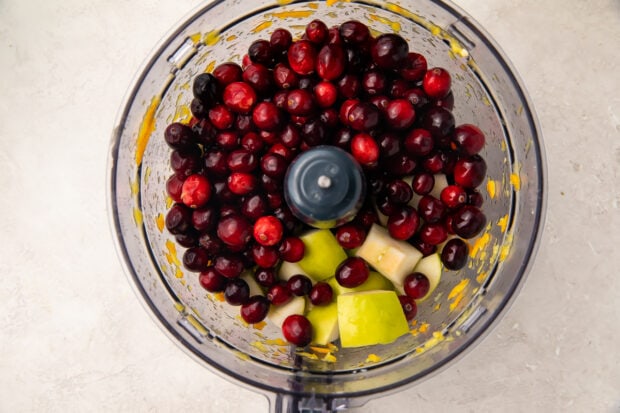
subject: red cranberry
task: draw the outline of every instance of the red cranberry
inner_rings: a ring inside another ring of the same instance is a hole
[[[296,262],[300,261],[303,257],[305,252],[305,245],[301,239],[297,237],[286,237],[280,245],[279,250],[280,255],[283,260],[289,262]]]
[[[268,193],[266,196],[268,205],[271,209],[275,209],[281,207],[284,201],[283,196],[281,193]]]
[[[447,231],[445,227],[442,223],[425,223],[420,229],[420,238],[422,241],[432,245],[439,245],[447,239]]]
[[[265,95],[272,91],[273,85],[273,77],[271,71],[263,65],[258,63],[252,63],[245,68],[243,74],[243,80],[251,86],[257,93]]]
[[[273,211],[273,215],[279,219],[282,222],[283,228],[286,233],[290,233],[294,231],[297,225],[298,221],[292,213],[289,208],[284,205],[282,207],[278,208]]]
[[[251,114],[238,114],[236,117],[234,127],[239,133],[244,134],[254,131],[254,126],[252,120]]]
[[[303,347],[311,343],[313,331],[312,325],[308,319],[302,315],[290,315],[283,321],[282,330],[284,336],[287,341],[299,347]]]
[[[289,301],[292,297],[292,293],[289,289],[286,284],[274,284],[269,290],[267,294],[267,298],[272,304],[277,306],[284,304]]]
[[[476,155],[484,147],[485,141],[485,137],[481,130],[475,126],[470,124],[464,124],[455,128],[453,140],[460,152],[466,155]]]
[[[286,172],[288,166],[285,158],[278,154],[268,153],[262,157],[260,163],[262,172],[266,175],[273,178],[282,178]]]
[[[368,279],[370,268],[364,259],[357,257],[351,257],[344,260],[336,269],[335,277],[338,283],[344,287],[349,288],[354,288],[364,283]]]
[[[280,54],[288,50],[292,42],[292,37],[291,33],[287,30],[282,28],[277,28],[272,34],[270,38],[270,43],[272,51],[276,53]]]
[[[251,297],[243,304],[242,304],[240,312],[241,316],[246,323],[251,324],[258,323],[264,320],[268,313],[270,304],[268,300],[264,297],[260,295],[256,295]]]
[[[354,98],[358,96],[361,88],[360,80],[356,75],[348,73],[350,74],[346,74],[340,78],[337,83],[339,93],[343,98],[350,99]]]
[[[282,110],[286,110],[286,103],[289,91],[287,90],[278,90],[274,95],[272,101],[276,106],[277,108]]]
[[[392,98],[396,99],[401,98],[405,98],[406,94],[410,87],[410,83],[402,79],[397,78],[392,81],[389,86],[389,94]]]
[[[403,309],[406,319],[409,321],[414,319],[417,313],[417,305],[414,299],[406,295],[399,295],[398,298]]]
[[[348,124],[348,119],[349,113],[353,107],[360,103],[360,101],[356,99],[347,99],[342,103],[340,107],[339,114],[340,121],[344,124]]]
[[[307,39],[313,43],[317,44],[321,44],[327,41],[328,37],[328,29],[326,25],[323,21],[319,20],[313,20],[306,26],[305,33]]]
[[[414,192],[419,195],[425,195],[429,193],[433,189],[434,185],[434,175],[426,172],[422,172],[415,175],[412,179],[411,185]]]
[[[335,80],[343,74],[345,69],[346,59],[344,50],[341,46],[334,44],[327,44],[321,48],[318,55],[316,65],[316,71],[319,77],[327,81]]]
[[[227,279],[220,274],[211,266],[204,271],[200,273],[199,278],[199,282],[204,289],[210,292],[219,292],[224,290],[227,283]]]
[[[441,200],[446,207],[453,209],[457,208],[461,206],[466,203],[467,199],[467,194],[465,190],[461,187],[457,185],[449,185],[442,190],[440,196]]]
[[[408,57],[409,49],[407,42],[399,35],[389,33],[380,35],[373,44],[371,48],[371,52],[373,60],[381,69],[397,69],[405,63]]]
[[[224,87],[233,82],[238,82],[242,80],[242,69],[237,63],[227,62],[216,66],[212,74],[218,81],[221,87]]]
[[[347,151],[351,150],[350,149],[350,143],[353,135],[350,129],[346,128],[340,128],[332,137],[331,144]]]
[[[222,131],[217,134],[216,139],[217,144],[224,150],[232,150],[237,148],[239,144],[239,137],[237,132],[232,130],[228,130],[226,131]]]
[[[241,172],[234,172],[227,178],[227,183],[229,190],[233,193],[237,195],[245,195],[250,193],[256,190],[258,186],[258,181],[255,175],[249,173]]]
[[[427,70],[427,63],[426,58],[422,55],[414,52],[410,52],[407,57],[404,61],[399,71],[400,75],[407,81],[417,81],[422,79],[425,74]]]
[[[201,100],[194,98],[193,98],[190,104],[190,111],[196,120],[199,119],[204,119],[208,117],[208,108]]]
[[[442,220],[445,212],[445,207],[443,203],[438,199],[430,195],[425,195],[419,200],[417,211],[420,216],[424,220],[429,223],[434,223],[438,222]]]
[[[171,148],[175,149],[179,149],[187,147],[191,145],[194,141],[194,135],[192,129],[188,126],[181,123],[177,122],[171,124],[167,126],[164,132],[164,138],[166,142]]]
[[[407,183],[400,179],[396,179],[389,182],[386,187],[386,193],[390,201],[394,204],[399,205],[403,205],[408,203],[412,199],[413,195],[413,191],[411,187]]]
[[[425,107],[429,102],[428,98],[422,89],[418,88],[412,88],[414,89],[409,89],[404,92],[402,97],[407,100],[413,105],[416,110],[419,110]],[[450,110],[452,109],[447,109]]]
[[[378,126],[380,119],[380,114],[379,109],[370,103],[361,102],[349,108],[347,120],[349,125],[356,131],[366,132],[374,129]]]
[[[483,197],[480,192],[474,189],[470,189],[468,190],[467,191],[467,204],[480,208],[483,205],[484,201]]]
[[[289,148],[297,148],[301,141],[301,136],[299,131],[297,127],[289,123],[283,127],[283,128],[279,135],[280,137],[280,142],[284,145]]]
[[[279,63],[275,67],[273,72],[274,82],[276,86],[282,89],[291,89],[297,87],[299,80],[297,74],[293,71],[287,66]]]
[[[337,111],[333,108],[322,110],[319,117],[322,123],[324,123],[329,129],[334,128],[338,126],[339,124],[339,116]]]
[[[232,215],[224,218],[218,223],[217,234],[222,241],[229,246],[236,247],[241,247],[246,245],[251,240],[252,232],[252,225],[244,218],[237,215]]]
[[[262,102],[257,104],[253,111],[252,120],[257,127],[268,131],[273,131],[278,129],[282,126],[284,119],[279,109],[271,102]]]
[[[288,60],[290,68],[297,73],[301,75],[308,75],[314,72],[317,59],[317,53],[315,48],[311,42],[306,40],[299,40],[291,45],[288,50]]]
[[[182,258],[183,264],[187,270],[194,272],[199,272],[204,271],[208,268],[209,264],[209,256],[207,252],[204,248],[200,247],[192,247],[187,249],[184,253]]]
[[[181,199],[184,204],[192,208],[197,208],[206,204],[209,200],[211,196],[211,186],[207,178],[202,175],[194,174],[186,178],[182,187]]]
[[[215,105],[208,113],[209,119],[214,126],[218,129],[222,130],[231,128],[233,124],[234,120],[234,116],[231,112],[226,106],[222,105]]]
[[[422,253],[423,257],[426,257],[437,252],[437,245],[432,245],[422,241],[419,236],[416,235],[409,241],[416,249]]]
[[[419,129],[413,129],[406,137],[404,143],[405,148],[409,154],[416,156],[425,156],[431,153],[434,146],[434,142],[431,133],[426,130],[417,128]]]
[[[469,253],[469,248],[466,242],[459,238],[453,238],[445,244],[441,252],[441,261],[446,268],[450,270],[458,270],[464,267],[467,261],[467,257]]]
[[[230,171],[235,172],[250,172],[254,170],[258,166],[258,161],[252,152],[246,149],[238,149],[229,153],[227,159],[227,165]]]
[[[312,114],[315,106],[312,94],[309,91],[301,89],[297,89],[290,92],[287,97],[286,109],[289,113],[293,115],[306,116]]]
[[[314,118],[307,121],[303,126],[301,131],[303,138],[303,143],[310,147],[317,146],[325,143],[328,133],[325,124],[318,118]]]
[[[415,272],[406,276],[403,285],[404,290],[407,296],[414,299],[420,299],[427,295],[429,291],[430,287],[430,283],[427,277],[423,274],[419,272]]]
[[[184,179],[183,177],[175,174],[170,176],[166,182],[166,190],[168,194],[173,200],[175,202],[181,202],[181,196]]]
[[[269,145],[273,145],[277,143],[278,141],[278,133],[275,131],[260,130],[259,134],[260,138],[264,141],[265,144]]]
[[[215,258],[214,262],[214,266],[215,270],[223,276],[227,278],[235,278],[240,276],[244,268],[243,263],[240,257],[235,255],[229,254],[224,254],[226,255],[221,255]]]
[[[336,232],[336,238],[338,242],[343,248],[348,249],[352,249],[360,247],[364,241],[366,237],[366,231],[361,225],[355,224],[347,224],[338,228]]]
[[[307,76],[300,78],[299,84],[299,88],[305,90],[312,91],[314,87],[318,82],[316,78],[313,76]]]
[[[385,111],[385,115],[389,126],[394,129],[400,130],[409,128],[413,123],[415,119],[415,110],[409,101],[404,99],[397,99],[388,103],[388,105]]]
[[[185,148],[173,150],[170,155],[170,165],[173,170],[177,174],[185,177],[191,175],[199,170],[201,153],[200,149],[196,144]]]
[[[192,225],[192,210],[185,205],[184,204],[176,203],[170,209],[167,213],[165,219],[165,225],[167,229],[170,233],[174,235],[184,233],[191,229]]]
[[[444,166],[444,162],[440,153],[438,152],[434,152],[427,156],[423,161],[422,165],[424,169],[430,173],[434,174],[438,174],[442,171]]]
[[[355,218],[354,222],[360,224],[364,229],[368,230],[373,224],[378,223],[378,218],[374,207],[365,207],[360,210]]]
[[[323,81],[318,83],[314,88],[314,98],[316,102],[320,107],[324,108],[331,107],[336,101],[338,97],[338,91],[336,87],[333,83],[327,81]]]
[[[204,248],[210,257],[214,257],[218,255],[224,248],[222,241],[216,236],[209,232],[201,234],[198,241],[200,246]]]
[[[328,44],[332,44],[343,45],[343,42],[341,36],[340,38],[339,26],[334,26],[328,29],[328,35],[327,42]]]
[[[416,159],[405,153],[400,153],[390,158],[386,159],[384,163],[387,171],[392,174],[398,176],[403,177],[411,174],[415,169],[417,165]]]
[[[301,274],[297,274],[292,276],[287,282],[287,286],[292,293],[297,296],[303,296],[309,294],[312,288],[312,281],[306,276]]]
[[[208,231],[214,228],[217,220],[217,212],[215,208],[207,206],[202,208],[193,210],[192,217],[192,224],[195,229],[201,232]]]
[[[372,96],[369,101],[371,103],[377,107],[382,113],[384,113],[390,101],[385,95],[379,95],[377,96]]]
[[[309,298],[312,304],[320,306],[330,304],[333,298],[333,291],[331,287],[328,283],[324,282],[317,282],[312,288],[309,294]]]
[[[264,268],[258,267],[255,271],[254,276],[255,280],[262,286],[267,288],[271,288],[272,286],[276,285],[277,279],[277,274],[275,268]]]
[[[433,107],[426,112],[422,120],[422,127],[430,132],[436,139],[450,135],[454,130],[454,124],[455,122],[454,117],[451,112],[444,108],[438,107]]]
[[[480,233],[486,224],[486,217],[478,208],[470,205],[464,205],[455,212],[452,216],[452,228],[457,236],[467,239],[469,239],[474,237]]]
[[[219,200],[221,202],[235,202],[238,200],[235,194],[232,193],[229,188],[226,180],[218,181],[214,181],[213,185],[214,193],[214,198]],[[223,216],[223,215],[220,211],[220,215]]]
[[[268,192],[272,192],[281,191],[282,187],[282,183],[281,180],[276,179],[269,176],[263,173],[260,176],[261,185],[264,190]]]
[[[295,157],[296,153],[296,149],[293,149],[286,146],[280,143],[276,143],[269,149],[268,153],[278,155],[285,159],[285,161],[289,162]]]
[[[261,267],[266,268],[274,267],[278,263],[279,259],[279,255],[277,249],[273,247],[266,246],[258,244],[254,244],[251,250],[253,259],[256,264]]]
[[[379,158],[379,147],[375,140],[370,135],[363,133],[359,133],[352,138],[351,145],[351,153],[356,160],[362,165],[369,166],[375,165]]]
[[[242,63],[241,65],[243,70],[251,64],[252,64],[252,62],[248,54],[245,54],[242,59]]]
[[[267,246],[272,246],[279,243],[283,234],[283,229],[281,221],[274,216],[264,216],[255,221],[253,232],[254,238],[259,244]]]
[[[429,97],[433,99],[439,99],[445,97],[450,92],[451,84],[451,78],[449,72],[442,68],[437,67],[427,71],[423,79],[423,86],[424,90]]]
[[[416,211],[411,206],[406,205],[399,208],[397,208],[393,214],[389,215],[387,226],[389,233],[394,239],[405,240],[412,237],[418,229],[419,223],[419,217]]]
[[[246,114],[250,112],[257,100],[256,92],[254,90],[250,85],[244,82],[233,82],[226,86],[223,93],[223,101],[226,106],[236,113]]]
[[[484,181],[487,168],[486,163],[483,158],[478,155],[474,155],[470,157],[459,159],[454,167],[454,180],[456,184],[466,188],[474,188],[479,186]]]
[[[246,281],[240,278],[235,278],[228,281],[224,291],[224,297],[227,303],[234,306],[239,306],[245,303],[249,300],[250,296],[250,292],[249,287]]]
[[[433,105],[438,107],[442,107],[450,111],[452,111],[454,107],[454,96],[452,92],[449,92],[445,97],[433,101]]]
[[[202,73],[194,78],[193,87],[193,92],[194,96],[202,101],[205,105],[210,106],[217,100],[218,94],[218,81],[212,74],[208,73]]]
[[[370,96],[382,94],[386,89],[387,85],[387,81],[386,76],[382,73],[378,71],[369,71],[364,74],[362,78],[362,86],[365,92]]]
[[[380,155],[384,158],[388,158],[397,154],[401,151],[401,141],[397,135],[393,133],[388,132],[380,135],[377,140],[380,150]]]
[[[254,194],[245,198],[242,202],[240,212],[245,216],[252,220],[255,220],[264,215],[268,210],[267,204],[265,200],[262,196],[258,194]]]
[[[368,27],[362,23],[358,21],[353,20],[345,22],[340,25],[339,31],[341,39],[346,43],[352,44],[356,45],[364,43],[369,40],[370,36],[370,31]]]
[[[274,54],[269,41],[261,39],[253,41],[248,49],[248,56],[252,62],[261,64],[269,67],[273,65],[274,59]]]

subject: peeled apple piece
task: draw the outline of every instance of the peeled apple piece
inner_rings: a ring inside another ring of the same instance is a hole
[[[247,271],[243,273],[242,273],[240,277],[242,279],[248,284],[249,289],[250,293],[250,297],[255,295],[259,295],[264,296],[264,293],[262,289],[255,279],[252,273],[251,273]]]
[[[338,322],[341,346],[347,348],[390,343],[409,331],[409,326],[395,291],[375,290],[342,294],[337,297]]]
[[[278,275],[280,280],[284,281],[288,281],[292,277],[299,274],[304,275],[311,279],[313,283],[317,282],[305,272],[298,263],[294,263],[285,261],[283,261],[279,269]]]
[[[291,300],[284,304],[276,306],[271,304],[269,311],[266,318],[281,329],[284,321],[288,316],[296,314],[299,315],[303,315],[305,310],[306,305],[306,301],[304,297],[295,296]]]
[[[418,272],[423,274],[429,279],[429,291],[425,296],[415,301],[417,302],[422,302],[432,295],[440,281],[442,273],[442,265],[440,256],[437,252],[426,257],[422,258],[411,272]],[[402,284],[395,285],[398,294],[405,294],[404,289]]]
[[[335,275],[335,271],[339,264],[347,258],[347,255],[330,230],[324,229],[319,230],[312,230],[299,237],[304,242],[305,248],[304,257],[297,263],[308,276],[317,281],[321,281]]]
[[[338,339],[339,337],[337,304],[335,301],[325,306],[313,306],[306,316],[313,326],[313,334],[312,343],[319,345],[326,345]]]
[[[376,224],[373,224],[364,242],[359,248],[356,255],[364,259],[370,265],[394,284],[398,285],[402,285],[406,276],[410,273],[422,257],[422,254],[414,247],[405,241],[397,240],[391,237],[387,229]]]

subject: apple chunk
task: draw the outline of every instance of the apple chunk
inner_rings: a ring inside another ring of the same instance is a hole
[[[268,320],[272,322],[275,325],[281,328],[284,321],[288,316],[296,314],[299,315],[303,315],[305,310],[306,305],[306,301],[304,297],[293,297],[291,300],[284,304],[276,306],[272,305],[267,315]]]
[[[303,271],[313,279],[319,281],[326,279],[334,275],[339,264],[347,258],[345,251],[339,244],[334,235],[328,229],[316,230],[310,231],[300,236],[305,246],[305,250],[304,257],[297,264],[301,267]]]
[[[306,316],[313,326],[313,334],[312,343],[320,345],[326,345],[338,339],[339,335],[338,324],[338,318],[337,303],[333,302],[324,306],[313,306]]]

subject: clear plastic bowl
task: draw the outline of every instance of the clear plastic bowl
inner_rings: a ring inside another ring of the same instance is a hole
[[[420,380],[441,369],[480,340],[513,300],[532,262],[541,231],[544,212],[545,161],[541,138],[534,111],[521,83],[504,54],[477,23],[451,3],[437,0],[388,2],[378,1],[285,2],[224,0],[210,2],[199,8],[165,38],[149,59],[127,95],[113,133],[109,163],[109,189],[110,218],[121,259],[140,299],[168,335],[205,367],[270,396],[272,410],[326,411],[362,403],[373,395],[389,392]],[[486,134],[487,144],[482,154],[488,163],[487,179],[481,186],[488,223],[483,233],[472,241],[470,264],[458,272],[446,272],[432,297],[421,305],[413,331],[389,345],[337,350],[329,362],[296,353],[293,347],[280,345],[281,331],[269,324],[260,329],[246,326],[238,317],[238,308],[227,305],[200,287],[196,274],[185,271],[181,263],[182,251],[162,223],[169,204],[164,184],[171,173],[168,162],[169,152],[162,133],[169,122],[189,120],[192,77],[224,61],[240,61],[252,40],[267,37],[276,27],[285,27],[300,36],[305,24],[318,17],[331,26],[353,18],[366,23],[377,33],[396,31],[410,42],[410,49],[426,55],[430,66],[446,67],[452,74],[456,122],[477,124]]]

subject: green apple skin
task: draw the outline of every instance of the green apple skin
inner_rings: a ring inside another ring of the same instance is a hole
[[[337,340],[339,336],[337,303],[334,300],[332,303],[322,306],[314,306],[307,312],[306,316],[313,326],[313,336],[312,343],[319,345],[327,345],[327,344]]]
[[[391,343],[401,336],[409,331],[409,326],[395,291],[374,290],[342,294],[337,297],[339,336],[342,348],[348,348]]]
[[[335,296],[342,294],[354,292],[377,290],[394,290],[394,285],[389,280],[379,273],[375,271],[370,271],[368,279],[364,283],[357,287],[351,288],[347,288],[340,285],[337,281],[335,277],[328,279],[327,283],[331,286]]]
[[[340,263],[346,259],[347,255],[344,250],[339,244],[334,235],[327,229],[309,231],[300,237],[305,246],[305,250],[304,257],[298,263],[302,270],[312,278],[317,281],[321,281],[326,279],[335,275],[336,269]]]

